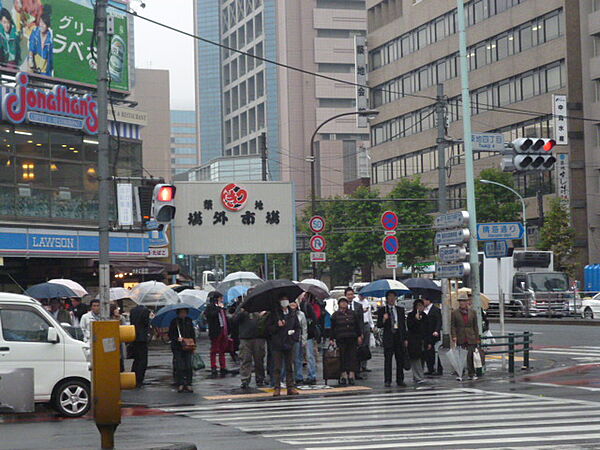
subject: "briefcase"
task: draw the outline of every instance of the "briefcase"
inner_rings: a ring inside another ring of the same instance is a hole
[[[329,345],[323,356],[323,378],[326,384],[328,379],[339,379],[341,374],[341,359],[340,350]]]

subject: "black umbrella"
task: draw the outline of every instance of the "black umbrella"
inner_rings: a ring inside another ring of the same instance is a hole
[[[253,288],[251,292],[246,298],[241,307],[250,312],[270,311],[275,308],[280,298],[284,296],[291,300],[296,299],[303,291],[301,288],[290,280],[281,279],[267,281]]]
[[[435,303],[441,303],[441,287],[436,284],[433,280],[426,278],[411,278],[403,281],[406,286],[410,288],[415,297],[419,297],[426,298],[430,300]]]
[[[28,295],[36,299],[58,298],[75,297],[80,297],[72,290],[65,285],[54,283],[46,282],[31,286],[24,292]]]

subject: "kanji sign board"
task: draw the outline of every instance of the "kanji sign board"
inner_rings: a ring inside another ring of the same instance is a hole
[[[173,226],[175,234],[175,253],[195,255],[228,254],[283,253],[292,253],[294,249],[294,220],[295,210],[291,183],[279,182],[176,182],[177,194],[175,198],[176,214]]]

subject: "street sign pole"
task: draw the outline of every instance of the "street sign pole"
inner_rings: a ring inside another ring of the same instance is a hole
[[[498,288],[499,310],[499,318],[501,331],[500,332],[500,336],[505,336],[505,309],[504,298],[502,290],[502,285],[501,278],[502,272],[501,265],[502,259],[497,257],[497,272]],[[501,355],[502,365],[502,370],[505,370],[506,361],[503,354]]]

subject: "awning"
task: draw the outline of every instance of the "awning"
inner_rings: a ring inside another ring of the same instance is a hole
[[[135,275],[174,275],[180,273],[180,267],[176,264],[163,263],[155,261],[141,260],[143,261],[135,260],[130,261],[111,261],[111,268],[114,272],[131,273]]]

